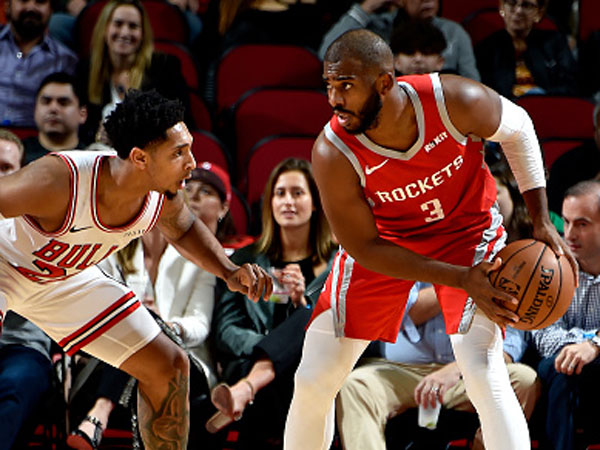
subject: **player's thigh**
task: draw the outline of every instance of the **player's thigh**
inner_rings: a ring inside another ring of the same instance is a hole
[[[130,289],[123,284],[106,276],[95,266],[68,279],[46,285],[16,307],[15,311],[20,313],[40,327],[70,355],[82,350],[116,367],[120,366],[125,360],[152,341],[160,333],[160,328],[147,310],[141,304]]]

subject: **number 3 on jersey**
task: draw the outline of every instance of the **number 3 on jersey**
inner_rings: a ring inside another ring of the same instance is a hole
[[[429,213],[429,216],[424,218],[425,222],[432,222],[440,220],[444,218],[445,216],[441,203],[438,198],[434,199],[421,204],[421,210]]]

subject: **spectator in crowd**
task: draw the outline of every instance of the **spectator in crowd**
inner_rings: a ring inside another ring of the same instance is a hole
[[[232,261],[251,261],[272,272],[278,284],[269,303],[254,303],[246,297],[224,294],[216,305],[214,322],[215,340],[218,360],[222,367],[224,380],[233,385],[221,384],[214,389],[212,398],[219,411],[206,426],[212,431],[216,431],[242,415],[240,441],[246,449],[264,448],[269,437],[281,442],[286,414],[293,391],[293,375],[300,358],[305,326],[310,316],[310,307],[318,296],[328,272],[327,268],[333,254],[333,242],[312,174],[310,163],[304,160],[292,158],[283,161],[273,170],[266,184],[262,213],[262,233],[257,242],[234,253]]]
[[[600,180],[578,182],[566,191],[562,209],[565,239],[575,255],[580,266],[578,284],[572,302],[564,316],[555,323],[543,329],[534,331],[533,341],[542,359],[538,366],[538,373],[543,384],[546,407],[545,428],[550,448],[557,450],[575,450],[575,430],[580,427],[587,433],[599,437],[597,422],[597,407],[600,400],[600,392],[597,381],[600,376],[600,264]]]
[[[543,19],[547,0],[499,0],[499,12],[505,23],[505,28],[492,34],[477,44],[475,51],[482,82],[488,85],[507,98],[513,98],[528,94],[538,93],[576,95],[576,64],[565,35],[558,31],[535,29],[534,25]]]
[[[456,22],[437,16],[439,8],[439,0],[364,0],[363,2],[354,4],[324,36],[319,51],[319,56],[323,58],[327,49],[332,42],[345,32],[354,29],[365,28],[378,34],[389,43],[394,29],[403,26],[406,21],[413,19],[423,19],[428,20],[443,33],[446,40],[447,46],[442,54],[444,58],[444,69],[478,81],[480,79],[470,38],[464,29]],[[383,11],[380,9],[387,6],[393,6]]]
[[[87,118],[87,108],[82,101],[83,97],[80,91],[78,83],[74,76],[60,71],[44,78],[37,92],[34,116],[36,125],[38,129],[38,135],[26,138],[23,143],[25,147],[25,164],[46,155],[50,152],[65,150],[82,149],[85,145],[79,138],[79,129],[85,122]]]
[[[397,75],[423,74],[441,71],[444,65],[444,61],[443,52],[446,47],[446,41],[442,32],[429,21],[418,19],[408,21],[395,29],[394,30],[391,37],[390,46],[394,55],[394,67]]]
[[[103,9],[94,28],[91,44],[91,56],[89,60],[82,61],[78,70],[80,78],[86,87],[88,97],[89,133],[93,137],[101,122],[122,100],[126,92],[131,89],[149,90],[154,89],[167,98],[180,100],[186,108],[185,123],[193,130],[193,120],[191,113],[187,86],[183,77],[179,60],[175,56],[154,52],[152,29],[146,12],[140,0],[110,0]]]
[[[125,248],[101,263],[101,267],[110,275],[124,281],[142,301],[145,306],[162,318],[178,337],[200,367],[206,379],[196,380],[202,386],[192,386],[190,391],[208,394],[210,387],[215,385],[217,378],[208,337],[210,333],[213,312],[216,277],[182,257],[166,240],[159,230],[154,229],[139,239],[134,240]],[[226,172],[218,166],[204,161],[194,170],[185,187],[187,201],[191,211],[198,216],[217,237],[231,238],[231,233],[222,230],[223,218],[227,217],[231,191],[230,181]],[[93,404],[68,442],[71,447],[80,449],[90,442],[98,446],[111,414],[118,404],[129,378],[127,374],[101,363],[98,370],[102,371],[99,377],[100,382],[93,390]],[[196,433],[203,428],[191,428],[189,446],[198,439]]]
[[[593,110],[594,140],[588,140],[581,145],[560,156],[552,165],[549,176],[547,189],[550,209],[558,213],[561,211],[562,200],[567,189],[578,182],[596,177],[600,172],[600,101]]]
[[[5,448],[12,448],[18,433],[39,404],[44,395],[50,387],[51,373],[52,367],[50,357],[51,339],[35,325],[16,313],[9,311],[3,321],[0,339],[0,424],[0,447]],[[23,146],[17,136],[4,129],[0,129],[0,176],[5,176],[20,169],[23,156]]]
[[[475,412],[466,392],[460,371],[455,361],[449,337],[445,334],[445,324],[433,287],[417,282],[411,295],[400,333],[394,344],[384,344],[384,358],[365,358],[362,365],[351,372],[341,389],[336,400],[336,416],[343,447],[348,450],[386,449],[385,428],[388,419],[404,412],[408,409],[439,402],[446,408],[462,411]],[[513,388],[528,419],[531,415],[540,392],[540,387],[535,370],[526,365],[518,363],[526,348],[524,332],[508,327],[504,344],[504,354]],[[484,449],[480,429],[475,436],[473,449]],[[434,444],[429,442],[427,448],[431,448]]]
[[[34,119],[35,94],[43,78],[48,74],[60,71],[73,73],[77,62],[77,57],[72,51],[47,35],[48,24],[52,8],[50,0],[6,0],[6,10],[8,23],[0,31],[0,96],[3,100],[0,106],[0,123],[5,126],[16,126],[31,127],[35,126]]]

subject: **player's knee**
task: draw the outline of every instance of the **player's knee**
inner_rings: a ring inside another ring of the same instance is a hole
[[[151,363],[152,367],[148,367],[148,370],[143,370],[138,379],[142,384],[153,385],[157,384],[162,385],[166,385],[175,380],[177,384],[184,383],[188,378],[190,369],[188,356],[183,349],[168,339],[166,346],[162,347],[160,352],[152,359]]]

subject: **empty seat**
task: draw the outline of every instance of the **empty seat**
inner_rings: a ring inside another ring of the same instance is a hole
[[[155,49],[158,51],[176,56],[180,60],[182,74],[189,88],[196,90],[199,88],[199,80],[197,64],[191,53],[189,51],[183,44],[177,42],[160,40],[155,40],[154,45]]]
[[[193,138],[192,151],[197,162],[202,161],[208,161],[216,164],[229,172],[230,172],[229,156],[225,148],[218,138],[211,133],[205,130],[190,130]]]
[[[264,137],[282,134],[289,134],[304,135],[316,137],[333,114],[326,95],[322,92],[317,90],[293,89],[271,89],[265,88],[249,93],[236,105],[233,116],[236,139],[236,151],[235,158],[238,175],[243,176],[243,166],[251,148]]]
[[[583,42],[589,38],[591,33],[597,30],[600,30],[600,2],[597,0],[579,0],[579,11],[578,36],[579,42]]]
[[[559,139],[544,139],[541,143],[541,147],[543,151],[545,165],[548,171],[559,157],[571,150],[583,144],[585,140],[571,139]]]
[[[559,138],[568,139],[587,139],[592,138],[594,133],[593,122],[593,103],[585,99],[577,97],[541,95],[531,95],[519,98],[516,103],[526,109],[532,119],[539,139]]]
[[[322,86],[322,63],[312,50],[299,46],[281,45],[249,44],[235,47],[228,51],[221,59],[217,67],[216,80],[216,98],[217,110],[221,111],[232,106],[246,92],[254,88],[267,86],[313,88],[318,88]]]
[[[189,90],[189,96],[190,106],[196,129],[211,131],[212,129],[212,120],[210,112],[207,107],[204,101],[198,92],[193,90]]]

